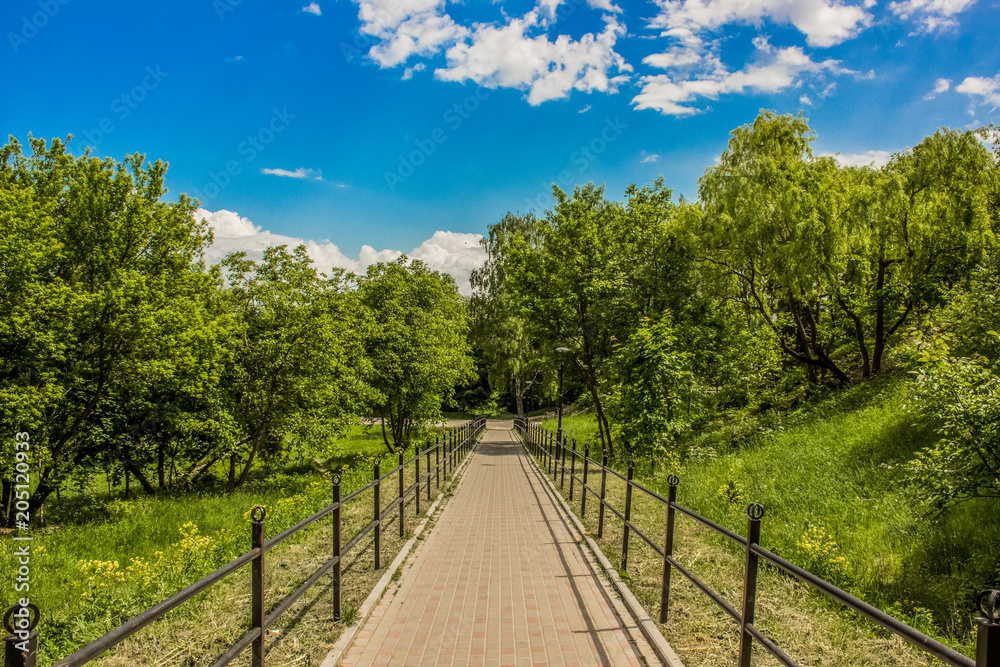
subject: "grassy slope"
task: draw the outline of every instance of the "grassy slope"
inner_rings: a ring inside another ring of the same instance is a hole
[[[905,379],[897,376],[856,385],[812,405],[780,416],[718,425],[682,443],[688,455],[679,471],[679,502],[739,532],[746,533],[745,504],[758,501],[768,510],[761,529],[763,545],[921,628],[957,644],[966,642],[974,593],[997,584],[1000,544],[1000,502],[992,500],[971,501],[939,514],[915,504],[899,465],[934,438],[933,431],[904,409],[907,391]],[[587,417],[564,419],[564,430],[581,441],[594,438],[595,426]],[[639,476],[659,490],[666,490],[665,471],[652,475],[647,462],[639,462]],[[683,553],[684,545],[679,544],[674,552]],[[661,531],[651,526],[653,536]]]

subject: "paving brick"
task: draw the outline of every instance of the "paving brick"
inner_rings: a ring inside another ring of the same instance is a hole
[[[426,539],[407,559],[397,585],[388,589],[340,664],[345,665],[617,665],[657,664],[653,652],[595,567],[592,556],[579,544],[510,432],[491,429],[473,454],[455,492]]]

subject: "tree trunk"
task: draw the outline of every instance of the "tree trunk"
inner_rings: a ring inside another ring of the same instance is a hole
[[[247,461],[233,489],[238,488],[244,484],[249,474],[256,455],[264,438],[263,431],[258,436],[253,439],[253,446]]]
[[[523,420],[525,415],[524,408],[524,390],[522,378],[519,373],[515,374],[514,381],[516,406],[518,418]]]
[[[163,443],[159,443],[157,449],[158,462],[157,466],[158,482],[159,489],[164,489],[166,485],[165,470],[165,446]],[[231,474],[231,481],[232,479],[232,472]]]
[[[6,478],[3,478],[2,485],[2,499],[0,499],[0,525],[7,525],[8,521],[8,509],[12,495],[14,483]]]
[[[138,466],[135,465],[130,456],[126,453],[123,462],[126,469],[126,475],[130,472],[134,475],[148,495],[154,495],[156,490],[149,481]]]
[[[231,490],[235,489],[236,483],[236,464],[237,454],[234,450],[230,455],[227,489],[231,491]]]

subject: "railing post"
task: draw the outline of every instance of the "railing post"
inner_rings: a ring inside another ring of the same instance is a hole
[[[572,447],[570,451],[571,462],[570,469],[570,478],[569,499],[571,503],[574,496],[574,484],[576,447],[575,438],[572,442]]]
[[[745,627],[754,623],[754,616],[758,567],[758,555],[752,551],[752,546],[758,544],[760,537],[760,521],[764,513],[764,509],[760,504],[754,503],[749,505],[747,509],[748,519],[748,528],[742,615],[740,644],[738,663],[739,667],[750,667],[751,657],[752,636]]]
[[[430,463],[431,449],[430,440],[428,437],[427,441],[426,456],[426,464],[428,480],[427,481],[427,498],[428,504],[431,500],[431,461]],[[419,486],[418,489],[419,492]]]
[[[588,492],[587,487],[588,475],[589,443],[585,443],[585,446],[583,462],[582,485],[581,494],[581,519],[585,519],[586,503]]]
[[[251,612],[252,616],[252,627],[259,630],[259,635],[253,640],[251,662],[252,667],[264,667],[265,631],[263,625],[265,617],[265,590],[264,547],[266,539],[265,523],[266,511],[264,507],[258,505],[251,510],[252,528],[251,549],[259,549],[258,555],[253,559],[251,576],[252,586]]]
[[[333,598],[333,617],[336,622],[342,618],[342,590],[341,543],[341,509],[340,505],[341,497],[341,474],[335,473],[332,478],[333,484],[333,502],[334,506],[332,522],[333,544],[333,556],[335,560],[332,570]]]
[[[598,527],[598,531],[597,536],[599,540],[603,537],[603,532],[605,509],[606,483],[607,475],[608,451],[604,448],[602,458],[601,482]]]
[[[415,463],[415,515],[419,517],[420,513],[420,493],[421,489],[420,472],[420,458],[419,445],[415,446],[416,451],[414,459]]]
[[[980,594],[977,600],[977,606],[982,616],[977,621],[976,667],[1000,667],[1000,591],[990,590]]]
[[[435,464],[436,488],[440,489],[440,478],[441,458],[440,454],[441,450],[441,438],[439,434],[436,438],[435,451]]]
[[[554,440],[553,435],[549,433],[543,436],[547,438],[548,444],[548,475],[554,477],[553,473],[554,469]]]
[[[398,466],[399,464],[398,479],[399,503],[400,503],[399,514],[399,537],[403,538],[404,534],[405,499],[404,496],[404,468],[405,456],[403,451],[400,451],[398,457]]]
[[[380,549],[381,542],[380,511],[380,461],[376,460],[374,464],[374,482],[373,493],[374,515],[374,569],[377,570],[381,569]]]
[[[673,506],[676,502],[677,486],[679,479],[676,475],[669,475],[668,480],[669,486],[665,533],[663,571],[661,583],[661,593],[659,622],[664,624],[667,620],[671,571],[671,566],[668,558],[672,556],[672,549],[674,533],[675,511]]]
[[[560,487],[561,489],[565,487],[565,479],[566,467],[565,463],[566,455],[566,444],[565,435],[561,438],[557,438],[560,448]]]
[[[634,459],[630,458],[628,464],[626,487],[626,497],[624,515],[624,522],[621,571],[627,571],[628,553],[630,530],[629,524],[631,512],[632,482],[634,471]]]
[[[35,629],[40,618],[40,612],[34,604],[23,606],[19,603],[10,607],[6,612],[3,619],[3,625],[7,632],[4,642],[4,667],[36,667],[37,661],[37,652],[38,634]],[[35,615],[34,622],[30,621],[32,609]]]

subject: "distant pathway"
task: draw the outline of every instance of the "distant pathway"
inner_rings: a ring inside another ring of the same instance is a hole
[[[491,427],[469,462],[453,498],[446,504],[434,528],[404,564],[401,579],[387,590],[340,664],[345,666],[392,665],[606,665],[613,666],[658,664],[650,648],[605,581],[594,573],[586,548],[578,544],[510,431]]]

